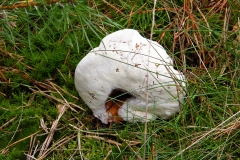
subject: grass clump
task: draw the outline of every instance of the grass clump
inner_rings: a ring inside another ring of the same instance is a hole
[[[186,98],[179,114],[167,121],[159,119],[148,124],[146,142],[144,138],[144,123],[127,123],[107,125],[103,124],[93,116],[90,110],[78,96],[73,83],[74,70],[77,64],[92,48],[96,47],[105,35],[122,28],[132,28],[137,30],[146,37],[150,37],[151,29],[153,1],[115,1],[96,0],[88,1],[44,1],[40,0],[24,1],[12,0],[0,3],[0,142],[0,159],[13,159],[67,159],[141,159],[144,155],[149,159],[238,159],[240,150],[239,145],[240,107],[239,103],[240,73],[239,69],[240,49],[240,30],[239,13],[240,7],[237,0],[207,2],[197,3],[183,0],[175,2],[165,0],[156,2],[155,19],[153,34],[153,40],[159,42],[175,60],[176,67],[184,72],[188,81]],[[146,143],[146,152],[142,147]]]

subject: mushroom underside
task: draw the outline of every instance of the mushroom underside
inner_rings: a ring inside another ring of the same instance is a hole
[[[111,114],[111,116],[109,120],[107,121],[112,122],[120,122],[124,120],[118,115],[118,111],[125,102],[129,99],[136,98],[127,91],[119,88],[116,88],[112,90],[108,96],[107,100],[105,102],[105,107],[108,114]]]

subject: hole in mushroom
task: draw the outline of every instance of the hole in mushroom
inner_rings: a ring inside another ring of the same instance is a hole
[[[118,110],[120,109],[124,102],[131,98],[133,98],[135,97],[128,92],[128,91],[118,88],[115,89],[114,88],[108,96],[108,98],[105,102],[105,106],[107,113],[110,113],[111,115],[111,119],[110,117],[109,122],[120,122],[124,120],[122,118],[118,116]]]

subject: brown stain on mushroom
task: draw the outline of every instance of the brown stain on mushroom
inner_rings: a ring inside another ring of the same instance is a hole
[[[138,66],[142,64],[135,64],[135,67],[140,67]]]
[[[97,100],[97,98],[95,97],[94,93],[92,93],[88,92],[88,93],[93,99]]]
[[[109,113],[113,116],[109,117],[109,120],[107,121],[112,122],[116,122],[118,123],[124,120],[118,115],[118,111],[124,103],[125,102],[130,98],[133,98],[133,96],[126,91],[118,88],[117,89],[113,89],[109,95],[107,100],[105,102],[105,106],[107,113]]]

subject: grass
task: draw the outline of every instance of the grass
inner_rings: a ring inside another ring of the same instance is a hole
[[[239,159],[240,145],[240,111],[239,97],[240,89],[240,73],[239,69],[240,49],[240,27],[239,14],[240,6],[238,0],[218,1],[214,4],[210,4],[206,0],[200,5],[184,0],[176,2],[165,0],[157,2],[155,13],[155,25],[153,31],[153,40],[158,41],[175,60],[176,67],[184,72],[188,81],[186,98],[179,114],[169,120],[160,119],[148,123],[147,130],[147,139],[144,141],[144,123],[126,123],[105,125],[95,118],[90,110],[78,96],[74,86],[73,78],[76,65],[91,49],[97,46],[105,35],[122,28],[133,28],[139,31],[145,37],[150,38],[151,30],[153,1],[126,1],[84,0],[46,1],[37,0],[25,1],[10,0],[1,2],[0,11],[0,140],[0,159],[50,159],[140,159],[145,156],[150,159]],[[147,147],[144,152],[144,143]]]

